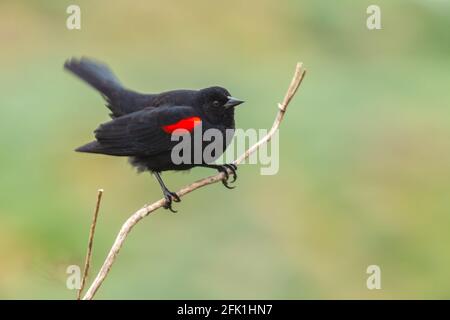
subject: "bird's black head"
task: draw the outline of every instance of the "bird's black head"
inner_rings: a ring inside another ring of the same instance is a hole
[[[232,97],[230,93],[224,88],[216,86],[203,89],[199,91],[202,103],[202,110],[208,118],[212,123],[218,123],[229,120],[233,120],[233,127],[234,125],[234,108],[238,105],[243,103],[244,101],[237,99]]]

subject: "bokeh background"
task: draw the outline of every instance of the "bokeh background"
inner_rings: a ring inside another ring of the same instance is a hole
[[[303,61],[309,72],[290,108],[280,131],[280,171],[275,176],[261,176],[257,165],[241,166],[236,190],[228,191],[219,184],[194,192],[177,205],[178,214],[159,213],[142,222],[133,231],[97,298],[173,299],[265,298],[269,299],[450,298],[450,58],[450,2],[445,0],[309,1],[234,1],[1,1],[0,8],[0,298],[74,299],[76,293],[65,288],[67,265],[83,263],[90,222],[98,188],[105,189],[96,237],[91,280],[103,261],[123,221],[138,208],[161,197],[157,183],[147,174],[137,175],[125,159],[73,153],[74,148],[92,139],[92,129],[109,118],[101,96],[61,68],[68,57],[86,55],[107,62],[126,86],[147,93],[176,88],[198,88],[220,84],[248,102],[238,111],[237,123],[240,128],[269,128],[290,80],[296,61]],[[165,174],[167,183],[173,190],[212,172],[204,168],[185,173]],[[371,3],[381,6],[382,30],[369,31],[366,27],[366,9]],[[81,6],[82,29],[71,31],[66,28],[66,9],[71,3]],[[382,272],[382,290],[366,289],[366,266],[378,264]]]

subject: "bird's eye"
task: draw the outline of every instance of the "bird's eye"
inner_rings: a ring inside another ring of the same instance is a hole
[[[215,102],[214,100],[212,104],[214,107],[218,107],[220,105],[219,101],[215,100]]]

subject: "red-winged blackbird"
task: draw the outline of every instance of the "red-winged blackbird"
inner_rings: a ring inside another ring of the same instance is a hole
[[[142,94],[125,88],[106,65],[86,58],[77,59],[73,58],[65,62],[64,67],[98,90],[106,100],[112,120],[101,125],[94,131],[96,140],[80,147],[75,151],[90,153],[96,153],[117,156],[130,156],[130,163],[140,171],[149,171],[154,174],[160,185],[166,200],[165,208],[174,212],[171,206],[172,200],[179,203],[180,199],[176,193],[169,191],[162,180],[160,172],[170,170],[187,170],[197,166],[213,168],[225,174],[224,184],[228,189],[228,168],[233,174],[233,183],[236,179],[236,166],[232,164],[219,165],[204,161],[176,164],[172,161],[171,151],[178,142],[172,141],[171,136],[172,132],[177,129],[184,129],[192,132],[200,123],[202,132],[212,128],[219,130],[226,139],[222,142],[223,147],[221,151],[214,155],[215,160],[223,153],[231,140],[225,130],[234,130],[235,126],[234,115],[234,107],[244,102],[232,97],[226,89],[219,87],[211,87],[199,90],[176,90],[155,94]],[[209,143],[203,142],[200,148],[205,148]]]

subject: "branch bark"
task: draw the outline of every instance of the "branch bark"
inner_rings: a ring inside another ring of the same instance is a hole
[[[132,228],[140,221],[154,212],[165,204],[165,199],[161,199],[149,205],[146,205],[129,217],[122,226],[99,272],[84,296],[82,300],[91,300],[107,276],[116,259],[119,252]],[[277,105],[279,109],[271,129],[266,136],[265,136],[243,153],[238,159],[234,161],[234,164],[239,165],[252,154],[262,145],[268,143],[279,127],[284,117],[287,107],[297,91],[305,75],[305,71],[302,63],[297,63],[294,75],[283,101]],[[178,191],[177,194],[180,198],[195,190],[220,181],[224,179],[224,173],[218,173],[218,174],[196,181]]]
[[[77,294],[77,300],[80,300],[88,275],[92,254],[92,250],[95,231],[99,211],[102,197],[104,190],[102,189],[98,189],[96,204],[91,225],[89,234],[87,251],[86,253],[84,269],[83,276],[80,288]]]

